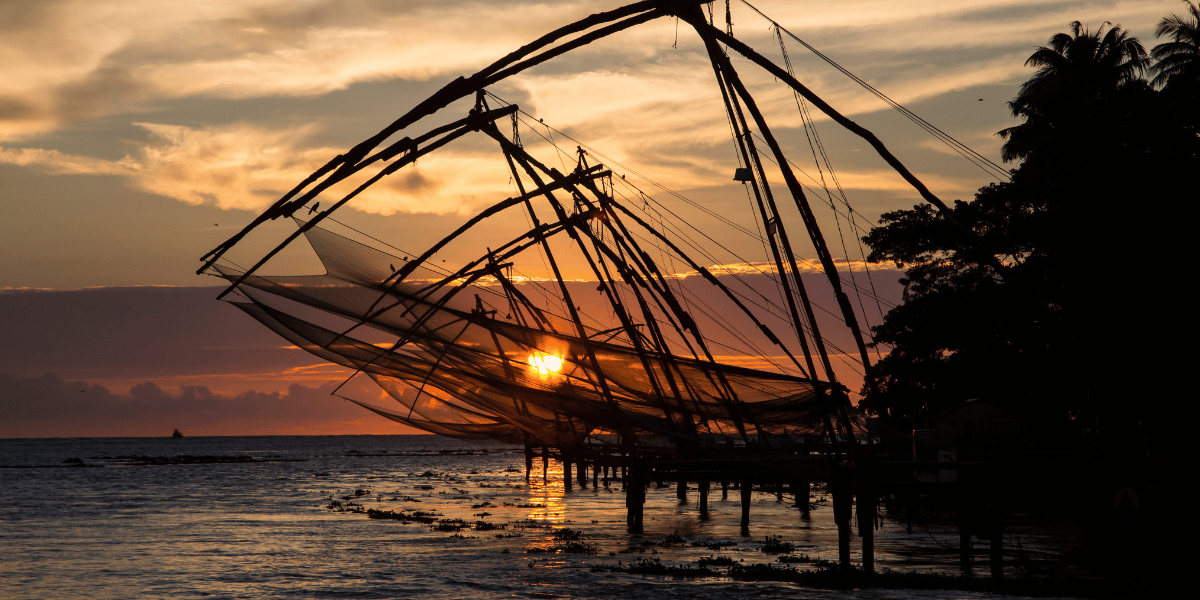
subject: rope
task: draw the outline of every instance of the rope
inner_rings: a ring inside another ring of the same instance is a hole
[[[980,154],[914,113],[855,75],[779,24],[746,0],[740,1],[774,26],[805,47],[828,64],[874,95],[926,131],[944,143],[954,151],[998,181],[1009,180],[1011,176],[1006,169]]]

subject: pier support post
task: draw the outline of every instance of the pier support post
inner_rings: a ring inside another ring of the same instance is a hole
[[[740,484],[741,508],[741,519],[740,524],[743,535],[749,535],[750,511],[753,484],[747,479],[743,479]]]
[[[549,455],[548,447],[544,446],[542,448],[543,478],[543,483],[546,484],[548,483]]]
[[[635,472],[628,474],[626,489],[627,523],[629,531],[634,534],[643,532],[644,516],[644,508],[646,488],[646,481]]]
[[[838,529],[839,551],[839,561],[842,567],[847,568],[851,566],[850,559],[850,549],[852,506],[852,496],[850,488],[850,479],[847,465],[843,463],[835,466],[830,473],[830,490],[834,512],[834,519]]]
[[[525,479],[528,484],[533,465],[534,455],[533,447],[529,444],[525,444]]]
[[[578,479],[579,485],[582,489],[587,487],[587,463],[583,460],[579,460],[576,464],[576,472]]]
[[[958,481],[954,484],[957,488],[957,524],[959,531],[959,553],[960,567],[965,575],[971,575],[973,570],[973,547],[972,543],[977,516],[974,509],[975,495],[960,471]]]
[[[810,482],[806,477],[793,481],[791,485],[796,507],[799,508],[802,515],[807,516],[810,511],[809,501],[810,489]]]
[[[863,449],[855,464],[856,484],[856,500],[859,534],[862,539],[861,544],[862,567],[867,574],[874,573],[874,553],[873,538],[878,495],[876,491],[873,464],[869,449]]]
[[[960,525],[959,534],[959,551],[960,567],[965,575],[970,575],[972,572],[972,535],[969,529]]]
[[[1002,513],[999,506],[993,505],[989,517],[989,524],[988,528],[990,541],[989,558],[991,576],[996,579],[1003,579],[1003,522]]]
[[[729,480],[721,480],[722,498],[723,502],[728,499]]]
[[[569,457],[564,454],[561,459],[563,467],[563,474],[564,492],[570,492],[573,490],[572,475],[572,463]]]
[[[677,498],[680,504],[686,504],[688,501],[688,492],[687,481],[681,478],[677,483],[677,491],[676,489]]]
[[[701,520],[707,520],[709,516],[708,513],[708,498],[710,483],[706,480],[698,481],[699,495],[699,515]]]

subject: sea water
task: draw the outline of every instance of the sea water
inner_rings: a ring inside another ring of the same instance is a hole
[[[793,555],[836,560],[837,536],[827,495],[815,488],[812,511],[802,515],[789,495],[754,492],[748,536],[740,530],[740,494],[733,489],[725,500],[717,483],[709,494],[709,518],[700,518],[697,491],[681,504],[673,487],[650,486],[642,534],[627,531],[620,480],[564,491],[562,465],[553,460],[545,473],[539,458],[527,481],[521,447],[432,436],[274,437],[134,438],[0,440],[0,599],[91,598],[818,598],[983,597],[965,592],[886,590],[819,591],[785,583],[732,581],[728,579],[677,580],[595,570],[652,558],[667,564],[693,564],[701,557],[724,556],[746,564],[774,563],[778,556],[761,551],[768,535],[795,547]],[[876,535],[876,567],[957,573],[957,534],[952,528],[924,525],[909,535],[907,525],[886,520]],[[367,518],[366,510],[435,513],[434,524]],[[584,553],[562,552],[573,541]]]

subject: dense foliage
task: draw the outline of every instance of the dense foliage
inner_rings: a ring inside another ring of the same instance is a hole
[[[1035,51],[1026,64],[1038,69],[1008,105],[1021,124],[1001,131],[1004,160],[1020,161],[1010,181],[981,188],[972,202],[956,201],[951,210],[1003,264],[998,271],[981,260],[969,241],[929,205],[887,213],[864,240],[871,248],[870,260],[906,267],[905,299],[873,333],[877,344],[891,351],[877,366],[878,391],[867,395],[862,404],[868,412],[894,418],[918,418],[970,398],[982,398],[1045,422],[1076,423],[1076,429],[1099,430],[1146,445],[1145,438],[1169,421],[1167,400],[1184,393],[1168,382],[1177,381],[1187,327],[1176,325],[1185,304],[1179,291],[1190,277],[1182,269],[1200,169],[1200,95],[1200,12],[1188,1],[1189,15],[1164,18],[1157,32],[1168,39],[1149,53],[1121,27],[1104,24],[1093,32],[1077,22]]]

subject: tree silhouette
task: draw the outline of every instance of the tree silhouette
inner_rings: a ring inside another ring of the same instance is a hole
[[[1156,30],[1156,37],[1170,36],[1173,40],[1158,45],[1152,50],[1152,55],[1156,62],[1151,68],[1151,72],[1155,74],[1152,84],[1159,88],[1165,88],[1173,77],[1182,84],[1189,80],[1193,81],[1200,80],[1200,7],[1189,0],[1184,0],[1189,12],[1188,16],[1172,15],[1161,20]]]
[[[1141,43],[1117,25],[1104,32],[1105,23],[1094,32],[1088,31],[1078,20],[1070,24],[1071,33],[1058,33],[1051,37],[1048,46],[1039,47],[1024,64],[1040,69],[1033,77],[1023,84],[1014,100],[1008,103],[1014,117],[1025,118],[1025,123],[1000,131],[999,135],[1007,141],[1002,148],[1002,158],[1006,161],[1022,159],[1039,150],[1057,151],[1052,142],[1067,139],[1077,140],[1082,136],[1088,136],[1090,122],[1096,115],[1109,111],[1108,102],[1124,87],[1145,85],[1140,78],[1149,65],[1146,52]]]
[[[1175,378],[1186,370],[1191,331],[1173,332],[1169,320],[1190,310],[1186,296],[1171,291],[1188,248],[1200,158],[1196,96],[1200,73],[1181,57],[1152,68],[1144,47],[1118,25],[1090,30],[1075,21],[1030,56],[1025,65],[1038,69],[1008,105],[1022,123],[1002,131],[1004,160],[1020,160],[1011,181],[985,186],[971,202],[956,201],[954,218],[973,230],[1003,265],[1001,273],[980,261],[942,216],[924,206],[887,213],[864,240],[872,250],[870,261],[888,261],[906,269],[904,301],[874,331],[876,340],[893,348],[877,365],[878,392],[865,392],[865,410],[892,418],[916,418],[970,398],[986,398],[1041,423],[1058,423],[1067,431],[1101,431],[1098,444],[1129,456],[1142,456],[1152,445],[1182,440],[1196,403],[1183,400]],[[1177,41],[1194,40],[1197,19],[1165,18],[1159,29]],[[1169,74],[1161,92],[1141,77],[1148,71]],[[1179,49],[1168,56],[1189,56]]]

